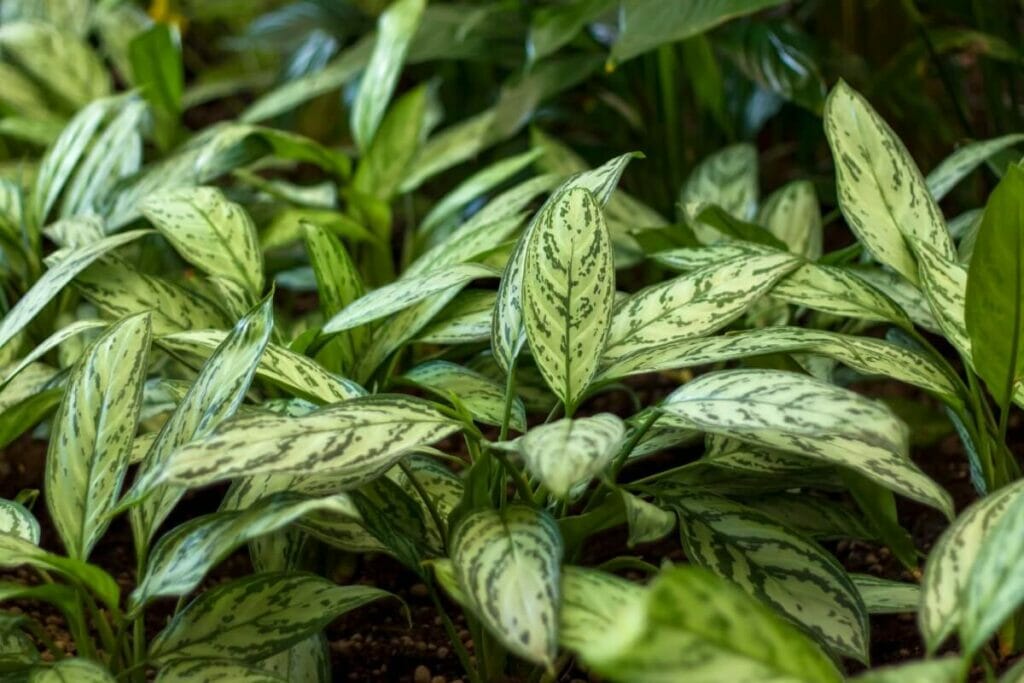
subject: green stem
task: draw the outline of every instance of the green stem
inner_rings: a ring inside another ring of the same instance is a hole
[[[84,601],[91,616],[104,648],[109,657],[108,663],[112,664],[119,655],[119,649],[117,645],[117,640],[110,628],[109,622],[100,610],[92,596],[88,593],[84,593]]]
[[[442,621],[445,631],[462,666],[472,683],[484,683],[477,669],[471,665],[470,656],[459,636],[439,597],[433,578],[428,576],[426,583],[433,603]]]
[[[532,502],[534,495],[531,486],[520,469],[512,465],[504,452],[496,448],[492,448],[490,451],[511,476],[515,485],[520,498],[527,502]]]
[[[503,416],[499,436],[499,441],[506,441],[510,424],[512,408],[514,401],[515,395],[514,391],[515,387],[515,371],[517,358],[513,358],[508,371],[506,379]]]

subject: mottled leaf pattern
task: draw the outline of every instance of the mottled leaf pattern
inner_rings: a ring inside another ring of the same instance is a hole
[[[266,346],[256,369],[256,376],[284,388],[295,395],[320,403],[332,403],[363,395],[365,391],[353,382],[328,372],[313,360],[289,350],[285,347],[270,343]],[[168,335],[156,340],[159,345],[173,352],[208,358],[224,341],[230,334],[219,330],[202,330]]]
[[[940,201],[964,178],[988,159],[1007,148],[1024,142],[1024,134],[1010,134],[995,138],[966,144],[958,149],[945,159],[927,175],[926,184],[935,201]]]
[[[273,472],[328,473],[350,488],[375,477],[412,449],[438,441],[458,429],[457,423],[438,412],[427,401],[399,395],[378,395],[352,399],[323,408],[307,416],[241,415],[224,423],[208,436],[177,449],[153,470],[154,475],[145,482],[149,487],[160,480],[193,487],[240,477]]]
[[[124,245],[150,232],[146,230],[137,230],[118,234],[70,251],[60,262],[49,268],[6,314],[0,322],[0,348],[4,347],[20,331],[77,275],[105,253]]]
[[[71,373],[50,439],[46,460],[45,495],[51,518],[71,558],[86,559],[108,525],[107,514],[114,507],[128,467],[142,396],[143,383],[147,372],[151,330],[149,313],[127,318],[113,326],[92,345]]]
[[[758,222],[766,227],[769,231],[787,245],[791,252],[816,261],[822,254],[822,223],[818,201],[813,184],[809,181],[794,181],[785,185],[768,197],[759,211]]]
[[[917,610],[921,597],[921,588],[918,584],[895,581],[865,574],[851,574],[851,578],[862,598],[869,613],[874,614],[889,614],[912,613]]]
[[[433,344],[457,344],[489,341],[496,296],[494,291],[469,289],[462,292],[438,314],[436,320],[421,332],[417,341]]]
[[[682,340],[706,335],[724,327],[738,317],[754,302],[770,290],[774,283],[799,265],[797,257],[779,252],[756,257],[731,259],[641,290],[616,307],[603,358],[603,366],[628,364],[632,355],[650,353],[659,347]]]
[[[20,503],[12,500],[0,499],[0,533],[12,535],[34,544],[38,545],[40,538],[40,526],[34,515]]]
[[[222,276],[241,284],[255,297],[263,292],[263,265],[253,221],[242,207],[226,199],[220,191],[211,187],[196,187],[157,193],[146,198],[140,207],[146,217],[187,261],[211,275]]]
[[[468,515],[454,531],[451,541],[451,556],[459,586],[470,605],[490,631],[511,652],[529,661],[550,666],[554,659],[557,647],[557,628],[562,541],[555,521],[544,513],[521,505],[511,505],[500,511],[481,510]]]
[[[157,683],[219,683],[225,681],[232,681],[232,683],[287,683],[288,679],[283,678],[262,669],[250,667],[233,660],[197,659],[195,660],[177,660],[161,668],[156,679]]]
[[[689,566],[676,566],[662,571],[652,585],[637,598],[624,594],[609,619],[575,648],[589,669],[614,681],[643,681],[653,683],[671,683],[684,680],[717,681],[725,678],[735,683],[838,683],[843,678],[828,656],[802,632],[732,584],[700,568]]]
[[[709,364],[726,360],[776,353],[813,353],[835,359],[865,374],[887,376],[937,394],[951,404],[959,401],[956,380],[941,366],[918,352],[877,339],[795,327],[778,326],[699,339],[688,339],[636,352],[627,358],[603,368],[599,378],[607,380],[628,375]]]
[[[45,355],[50,351],[75,336],[88,331],[106,327],[108,323],[98,320],[76,320],[55,332],[25,356],[13,367],[6,369],[0,381],[0,391],[22,371]]]
[[[939,659],[920,661],[911,661],[900,664],[876,668],[850,679],[854,683],[955,683],[959,678],[962,665],[960,659],[954,656]]]
[[[48,667],[34,669],[29,676],[29,683],[114,683],[116,679],[107,669],[100,664],[84,658],[73,658],[62,660]]]
[[[918,276],[914,255],[919,245],[928,245],[941,257],[954,261],[956,254],[941,213],[920,172],[901,141],[861,95],[841,81],[828,96],[825,107],[825,129],[835,162],[839,203],[847,222],[866,247],[877,259],[916,283]]]
[[[834,652],[867,662],[868,615],[860,595],[840,564],[820,547],[788,530],[766,515],[724,498],[694,493],[675,495],[665,500],[679,509],[679,522],[685,549],[689,559],[736,583],[747,592],[779,610],[797,623],[805,627]]]
[[[492,347],[496,361],[507,372],[520,352],[526,340],[523,325],[525,275],[528,248],[533,230],[550,205],[554,204],[560,194],[568,190],[578,188],[589,190],[602,206],[607,203],[627,163],[633,158],[634,154],[627,154],[615,158],[596,169],[578,173],[561,184],[537,213],[520,238],[501,278],[492,326]]]
[[[624,490],[619,491],[624,506],[629,533],[628,542],[629,547],[662,539],[673,531],[676,525],[676,518],[675,514]]]
[[[719,150],[705,159],[692,171],[681,192],[679,204],[688,213],[691,206],[695,207],[704,204],[715,204],[736,218],[748,221],[753,219],[757,211],[758,187],[757,152],[753,145],[738,144]],[[720,237],[718,232],[698,222],[693,227],[698,238],[705,243],[714,241]]]
[[[704,375],[678,389],[667,398],[663,407],[678,425],[735,438],[752,444],[776,448],[853,469],[887,488],[937,509],[952,519],[953,509],[950,495],[928,477],[908,458],[907,428],[887,407],[844,389],[795,373],[760,370],[731,370]]]
[[[169,456],[183,445],[207,435],[223,420],[233,414],[243,400],[273,327],[272,300],[268,297],[248,315],[240,320],[200,370],[199,374],[163,427],[137,473],[136,482],[128,496],[138,492],[138,485],[166,466]],[[156,530],[183,494],[183,490],[164,486],[152,491],[142,505],[130,511],[135,538],[147,544]]]
[[[922,598],[918,616],[918,625],[929,652],[934,653],[944,640],[956,630],[962,618],[963,596],[984,540],[1024,491],[1024,482],[1018,482],[993,493],[969,506],[944,532],[931,550],[922,581]]]
[[[441,360],[424,363],[413,368],[403,376],[406,380],[439,396],[456,402],[464,406],[474,418],[486,424],[497,426],[501,426],[504,418],[505,404],[505,388],[483,375],[457,364]],[[526,412],[521,400],[517,397],[513,397],[510,412],[510,425],[519,432],[526,431]]]
[[[566,498],[576,486],[587,482],[604,470],[617,453],[625,434],[625,425],[618,417],[609,413],[603,413],[593,416],[575,419],[566,418],[552,423],[534,427],[513,443],[523,459],[528,471],[539,479],[552,494],[559,498]]]
[[[390,595],[385,591],[365,586],[339,586],[312,574],[275,572],[254,575],[231,581],[204,593],[176,616],[151,644],[149,654],[155,662],[166,662],[180,659],[219,658],[247,661],[263,659],[287,648],[318,632],[339,615]]]
[[[423,275],[400,280],[368,293],[347,306],[324,325],[323,332],[327,334],[339,332],[360,326],[378,319],[385,318],[425,300],[435,297],[444,292],[464,285],[474,279],[498,276],[492,269],[478,264],[466,263],[452,265]]]

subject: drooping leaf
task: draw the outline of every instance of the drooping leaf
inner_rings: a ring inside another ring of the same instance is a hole
[[[514,442],[516,449],[524,460],[527,470],[539,479],[552,494],[561,499],[568,497],[575,487],[586,483],[605,469],[618,452],[625,434],[625,426],[619,418],[609,413],[602,413],[597,415],[575,419],[567,418],[551,423],[534,427]]]
[[[128,467],[142,396],[143,383],[148,369],[148,355],[151,338],[150,315],[146,313],[128,318],[114,325],[93,344],[71,373],[50,439],[46,460],[45,496],[50,516],[70,557],[85,560],[108,526],[107,514],[115,505]]]
[[[0,348],[6,345],[22,329],[78,274],[106,252],[128,243],[151,232],[147,230],[135,230],[114,235],[70,251],[60,262],[47,270],[24,296],[9,310],[0,323]]]
[[[144,273],[136,270],[126,262],[113,261],[94,263],[75,277],[75,285],[82,295],[108,316],[116,319],[146,311],[151,311],[154,335],[162,335],[191,329],[222,328],[229,325],[227,317],[214,303],[202,295],[173,281]]]
[[[963,511],[939,538],[929,555],[922,581],[922,598],[918,615],[918,625],[929,652],[934,653],[944,640],[957,629],[962,619],[965,588],[971,580],[976,562],[985,539],[1024,491],[1023,481],[1002,488],[976,502]]]
[[[666,43],[681,41],[704,32],[730,19],[780,4],[782,0],[692,0],[681,3],[665,3],[658,0],[626,0],[620,10],[620,31],[611,51],[611,60],[621,63]]]
[[[76,320],[55,332],[26,355],[14,366],[6,369],[5,373],[0,379],[0,390],[7,386],[18,374],[43,357],[51,350],[58,347],[71,338],[88,331],[106,327],[108,322],[97,320]]]
[[[628,542],[629,547],[662,539],[673,531],[676,525],[676,514],[632,494],[623,489],[619,491],[624,505],[629,533]]]
[[[920,172],[901,141],[861,95],[841,81],[828,96],[825,107],[825,129],[835,162],[837,188],[839,203],[850,227],[875,258],[894,269],[913,283],[920,281],[914,256],[921,244],[929,245],[942,257],[954,261],[956,254],[941,213]]]
[[[136,482],[128,497],[137,492],[138,483],[165,466],[171,454],[186,443],[206,436],[223,420],[233,414],[244,398],[273,327],[272,298],[268,297],[238,322],[201,368],[198,375],[160,432],[136,475]],[[151,493],[142,505],[130,511],[134,536],[146,545],[183,493],[181,489],[164,486]]]
[[[600,205],[591,192],[581,187],[562,192],[555,201],[547,206],[533,228],[526,251],[523,299],[523,321],[533,358],[554,393],[566,404],[568,414],[578,404],[597,370],[611,321],[615,289],[614,263],[609,236]]]
[[[354,383],[324,370],[322,366],[310,359],[276,344],[268,343],[259,359],[256,376],[283,388],[293,394],[318,403],[333,403],[362,395],[366,392]],[[167,335],[157,339],[158,345],[170,351],[198,357],[204,359],[209,358],[224,342],[230,333],[218,330],[201,330]]]
[[[486,424],[501,426],[504,420],[505,406],[505,391],[503,387],[483,375],[457,364],[440,360],[435,360],[415,366],[402,377],[407,380],[439,396],[453,401],[464,406],[474,418]],[[517,397],[513,397],[509,410],[510,425],[518,431],[523,432],[526,428],[526,412],[521,400]]]
[[[1011,164],[1003,178],[989,197],[977,236],[966,283],[964,319],[969,337],[974,368],[986,384],[1002,410],[1008,410],[1013,391],[1024,373],[1024,170],[1018,164]]]
[[[306,573],[275,572],[248,576],[228,582],[204,593],[175,617],[150,645],[149,657],[157,663],[205,658],[219,658],[246,661],[263,659],[279,652],[318,632],[339,615],[390,595],[386,591],[361,585],[339,586],[322,578]]]
[[[40,548],[33,542],[9,533],[0,533],[0,567],[11,569],[24,565],[42,569],[60,575],[70,582],[85,587],[108,606],[114,608],[119,606],[120,589],[112,577],[100,568],[82,561],[57,555]]]
[[[663,407],[673,422],[681,426],[727,436],[749,443],[779,449],[855,470],[885,487],[937,509],[952,519],[953,507],[949,494],[927,476],[908,458],[907,428],[887,407],[844,389],[795,373],[765,370],[729,370],[704,375],[675,390],[665,401]]]
[[[485,509],[470,514],[455,528],[451,541],[451,555],[458,583],[469,604],[491,633],[511,652],[529,661],[550,666],[554,659],[557,647],[557,627],[562,541],[556,524],[547,514],[521,505],[512,505],[500,511]]]
[[[211,187],[198,187],[159,193],[148,197],[140,207],[146,217],[185,259],[211,275],[226,277],[246,287],[254,297],[261,296],[263,287],[263,263],[253,222],[242,207],[227,200],[219,190]]]
[[[748,593],[774,607],[797,623],[805,627],[834,652],[863,661],[868,659],[868,615],[861,597],[842,566],[822,548],[789,530],[767,515],[724,498],[682,491],[672,495],[659,494],[661,498],[679,509],[679,521],[683,544],[689,559],[736,583]]]
[[[933,392],[952,404],[959,402],[956,380],[942,367],[926,356],[913,350],[881,340],[797,327],[775,326],[769,328],[696,339],[688,339],[640,350],[603,368],[599,377],[604,380],[635,374],[702,365],[733,359],[778,353],[810,353],[832,358],[860,372],[892,378]]]
[[[683,340],[704,336],[724,327],[741,315],[754,302],[771,289],[772,285],[799,265],[798,259],[791,255],[780,252],[756,257],[741,257],[702,269],[641,290],[616,307],[602,362],[603,366],[626,364],[633,355],[650,353],[657,348]]]
[[[654,683],[668,683],[681,680],[716,681],[726,677],[731,681],[750,683],[769,680],[790,683],[838,683],[843,678],[828,656],[801,631],[732,584],[699,567],[677,566],[662,571],[650,587],[637,598],[623,596],[608,623],[602,624],[575,648],[585,665],[596,673],[615,681],[642,681]]]
[[[162,462],[156,464],[146,484],[150,486],[161,481],[194,487],[240,477],[273,472],[322,473],[331,475],[340,490],[356,486],[383,472],[399,458],[415,448],[433,443],[456,431],[460,425],[436,410],[427,401],[400,395],[376,395],[355,398],[326,407],[304,417],[265,415],[240,415],[224,423],[209,435],[177,449]]]
[[[410,43],[417,30],[426,5],[425,0],[396,0],[379,16],[377,36],[373,51],[362,77],[351,115],[351,125],[353,137],[361,149],[366,150],[374,138],[397,82]]]

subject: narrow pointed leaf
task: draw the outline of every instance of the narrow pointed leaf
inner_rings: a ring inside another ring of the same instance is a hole
[[[851,578],[862,598],[869,613],[874,614],[907,614],[916,612],[921,601],[921,585],[889,580],[866,574],[851,574]]]
[[[780,279],[799,265],[798,259],[791,255],[780,252],[756,257],[741,257],[708,267],[641,290],[616,307],[603,359],[603,366],[628,364],[634,355],[650,353],[657,347],[709,334],[729,324],[769,290]]]
[[[84,332],[106,327],[108,322],[99,320],[76,320],[55,332],[24,357],[13,368],[5,369],[5,373],[0,380],[0,390],[7,386],[16,376],[30,365],[46,355],[51,350],[58,347],[69,339]]]
[[[488,341],[490,337],[491,327],[496,297],[495,291],[470,289],[462,292],[438,314],[435,321],[422,331],[417,340],[422,343],[445,345],[450,344],[454,345]]]
[[[901,141],[861,95],[841,81],[828,96],[825,107],[825,129],[835,163],[839,204],[851,228],[877,260],[893,268],[915,284],[919,279],[914,254],[920,244],[930,245],[940,256],[953,260],[956,254],[941,213],[916,165]]]
[[[551,666],[557,651],[557,626],[562,542],[556,523],[546,514],[520,505],[512,505],[501,511],[483,510],[470,514],[458,526],[451,539],[452,559],[458,583],[470,605],[492,634],[511,652],[531,662]]]
[[[33,542],[9,533],[0,533],[0,568],[11,569],[24,565],[58,574],[72,583],[85,587],[102,600],[109,607],[118,608],[120,601],[120,590],[113,578],[99,567],[82,561],[53,554],[41,549]]]
[[[407,380],[443,398],[448,398],[464,406],[474,418],[486,424],[500,427],[504,419],[505,407],[505,388],[488,378],[467,368],[451,362],[438,360],[420,364],[402,376]],[[526,412],[521,400],[517,397],[513,397],[510,408],[510,425],[518,431],[523,432],[526,428]]]
[[[0,323],[0,348],[4,347],[20,331],[77,275],[105,253],[150,233],[150,230],[135,230],[114,235],[70,251],[60,262],[47,270],[24,296],[9,310]]]
[[[1017,133],[967,144],[958,149],[945,159],[928,174],[926,183],[935,201],[941,201],[958,183],[986,160],[1008,148],[1024,142],[1024,134]]]
[[[398,79],[410,43],[418,28],[426,4],[426,0],[396,0],[381,15],[378,21],[377,39],[371,56],[362,77],[360,87],[352,110],[351,121],[352,134],[360,148],[365,150],[374,138]]]
[[[663,406],[674,422],[682,426],[731,437],[751,444],[775,448],[855,470],[889,489],[937,509],[952,519],[953,509],[950,495],[920,470],[909,458],[906,426],[883,404],[869,400],[850,391],[796,373],[762,370],[730,370],[704,375],[678,389],[667,398]]]
[[[113,326],[93,344],[71,373],[50,439],[46,460],[46,501],[50,516],[70,557],[85,560],[108,526],[107,514],[115,505],[128,467],[148,364],[151,329],[149,314],[141,314],[126,319]]]
[[[126,497],[131,498],[138,490],[138,484],[165,466],[171,454],[185,444],[208,435],[222,420],[232,415],[243,401],[273,327],[272,299],[268,297],[248,315],[240,320],[200,370],[199,374],[161,430],[137,474],[135,485]],[[131,519],[135,536],[147,543],[184,492],[174,487],[161,487],[151,493],[142,505],[132,510]]]
[[[433,443],[456,431],[458,424],[435,410],[427,401],[404,396],[377,395],[352,399],[322,409],[304,417],[265,415],[243,415],[226,422],[207,437],[179,448],[154,470],[155,477],[147,482],[166,481],[193,487],[255,474],[277,472],[325,472],[335,476],[339,485],[346,483],[351,488],[376,476],[412,449]]]
[[[149,655],[154,662],[208,658],[219,658],[249,661],[263,659],[287,648],[318,632],[339,615],[390,595],[385,591],[365,586],[339,586],[312,574],[275,572],[249,576],[231,581],[204,593],[176,616],[151,644]]]

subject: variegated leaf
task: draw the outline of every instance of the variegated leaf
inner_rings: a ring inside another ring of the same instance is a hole
[[[118,261],[95,263],[75,277],[75,286],[86,298],[109,317],[119,318],[145,311],[152,311],[153,331],[156,336],[192,329],[221,328],[230,326],[227,317],[214,303],[203,296],[172,281],[139,272],[126,263]]]
[[[156,662],[217,658],[247,661],[263,659],[287,648],[318,632],[339,615],[376,600],[391,596],[386,591],[361,585],[339,586],[312,574],[275,572],[254,575],[230,581],[204,593],[175,617],[150,645],[149,658]]]
[[[434,135],[422,145],[413,160],[402,184],[399,189],[401,193],[411,192],[417,188],[427,179],[440,172],[474,156],[484,147],[496,119],[496,109],[492,107],[446,128]]]
[[[931,309],[928,299],[922,291],[893,271],[881,268],[866,268],[860,267],[847,270],[847,272],[864,281],[879,291],[883,293],[899,306],[915,324],[927,330],[938,333],[942,331]]]
[[[136,609],[158,597],[186,595],[197,587],[209,570],[218,564],[238,547],[251,540],[284,528],[307,514],[319,510],[347,510],[349,503],[345,496],[313,498],[295,492],[281,492],[262,499],[245,510],[227,510],[196,517],[168,532],[154,546],[141,581],[132,594],[130,601]]]
[[[919,661],[913,661],[876,668],[850,679],[851,683],[955,683],[959,680],[963,665],[960,659],[954,656],[949,656],[938,659]]]
[[[809,181],[794,181],[785,185],[768,197],[759,211],[758,222],[763,225],[774,235],[786,244],[791,252],[805,257],[813,261],[819,258],[822,252],[822,223],[819,205],[813,184]]]
[[[272,472],[323,473],[332,475],[339,489],[351,488],[374,478],[411,450],[437,441],[457,430],[460,424],[441,414],[429,402],[401,395],[376,395],[351,399],[322,409],[304,417],[264,415],[243,415],[226,422],[209,435],[179,448],[152,470],[153,476],[147,478],[146,485],[151,486],[160,481],[195,487],[214,482]]]
[[[24,565],[54,573],[88,589],[108,606],[117,609],[120,602],[120,589],[112,577],[100,568],[76,559],[65,557],[47,552],[32,542],[16,535],[0,532],[0,568],[11,569]]]
[[[625,632],[619,618],[630,609],[638,605],[644,598],[646,590],[641,586],[600,570],[566,565],[562,568],[561,591],[561,601],[559,615],[559,644],[566,648],[582,654],[592,649],[605,638]]]
[[[605,469],[618,452],[625,434],[625,426],[619,418],[609,413],[602,413],[597,415],[575,419],[567,418],[551,423],[534,427],[513,443],[524,461],[528,471],[539,479],[552,494],[561,499],[568,497],[575,487],[586,483]]]
[[[894,491],[937,509],[952,519],[953,508],[950,495],[920,470],[908,457],[908,438],[906,426],[883,404],[869,400],[850,391],[796,373],[761,370],[731,370],[704,375],[676,390],[665,400],[663,407],[674,422],[682,426],[730,437],[753,444],[782,450],[852,469]]]
[[[165,467],[171,454],[186,443],[205,437],[223,420],[234,413],[244,398],[273,327],[272,299],[268,296],[260,305],[238,322],[201,368],[197,377],[163,427],[141,466],[132,490],[126,497],[130,499],[137,493],[139,483]],[[133,531],[137,540],[147,545],[156,530],[183,494],[181,489],[164,486],[152,491],[143,504],[130,511]]]
[[[0,390],[7,386],[18,374],[44,356],[53,349],[58,347],[69,339],[84,332],[106,327],[108,322],[99,320],[77,320],[56,331],[20,360],[16,365],[9,369],[5,368],[5,372],[0,380]]]
[[[116,679],[105,667],[96,662],[79,657],[60,660],[48,667],[33,669],[28,679],[29,683],[115,683]]]
[[[613,681],[641,681],[652,683],[669,683],[686,680],[711,682],[726,679],[734,683],[840,683],[842,676],[828,656],[802,632],[733,585],[696,566],[677,566],[663,570],[650,587],[637,596],[627,593],[610,606],[610,615],[574,647],[587,667],[596,673]]]
[[[602,362],[604,367],[627,364],[632,355],[650,353],[657,347],[709,334],[727,325],[738,317],[754,302],[770,290],[777,281],[799,265],[798,257],[780,252],[756,257],[741,257],[708,267],[641,290],[616,307]]]
[[[12,58],[37,82],[41,84],[60,102],[70,109],[75,110],[109,94],[111,90],[111,79],[106,67],[87,42],[78,36],[41,21],[15,21],[4,24],[0,32],[0,45],[8,59]]]
[[[353,382],[328,372],[313,360],[275,344],[267,343],[256,370],[256,376],[281,387],[293,394],[322,404],[333,403],[362,395],[366,392]],[[168,335],[158,338],[157,343],[167,350],[201,358],[209,358],[230,334],[219,330],[199,330]]]
[[[840,564],[819,546],[793,533],[770,517],[727,499],[698,493],[676,495],[664,501],[678,507],[682,538],[688,559],[739,585],[746,592],[773,607],[807,629],[834,652],[866,662],[868,657],[868,621],[865,606],[855,587]]]
[[[435,204],[419,224],[417,232],[422,235],[428,235],[455,218],[458,213],[472,201],[519,173],[538,157],[540,150],[535,149],[496,162],[467,178]]]
[[[285,681],[305,681],[309,683],[331,683],[331,673],[330,653],[325,636],[320,632],[306,638],[288,649],[260,662],[260,668],[279,677]]]
[[[959,598],[961,612],[959,628],[960,642],[965,656],[972,657],[1017,610],[1024,601],[1024,583],[1018,570],[1024,557],[1024,498],[1018,485],[996,491],[994,497],[1011,487],[1005,499],[1005,507],[997,502],[997,508],[990,508],[986,527]],[[963,546],[958,549],[961,561],[971,562],[971,558],[962,556]],[[998,519],[992,520],[992,512],[998,513]]]
[[[380,16],[377,23],[377,36],[373,51],[362,77],[351,115],[351,125],[353,137],[362,150],[366,150],[374,137],[395,87],[410,44],[417,30],[426,5],[426,0],[396,0]]]
[[[242,207],[226,199],[219,189],[211,187],[195,187],[155,193],[144,200],[139,207],[145,216],[186,260],[211,275],[224,277],[243,285],[254,298],[261,295],[263,287],[263,262],[253,221]]]
[[[744,505],[775,519],[781,524],[809,538],[821,541],[825,540],[858,539],[872,540],[876,537],[867,527],[866,522],[848,507],[825,497],[806,494],[795,496],[788,493],[774,494],[769,493],[762,496],[750,496],[741,501]],[[735,454],[730,454],[732,457],[722,459],[715,463],[715,458],[706,458],[704,462],[710,462],[720,467],[734,465],[737,459]]]
[[[929,555],[922,581],[922,598],[918,615],[918,625],[929,653],[934,653],[947,637],[956,630],[962,619],[963,597],[984,540],[1007,512],[1014,502],[1020,500],[1024,491],[1024,482],[1018,482],[1002,488],[974,503],[961,513],[939,538]]]
[[[851,574],[850,577],[862,597],[869,614],[903,614],[916,612],[920,603],[922,591],[920,585],[885,579],[865,574]]]
[[[463,286],[473,279],[496,277],[497,273],[488,267],[471,263],[454,264],[416,277],[399,280],[368,293],[347,306],[323,325],[323,333],[329,334],[351,329],[407,309],[420,302],[436,297],[445,292]]]
[[[309,222],[301,222],[307,252],[316,278],[318,300],[325,317],[333,316],[364,295],[365,288],[358,270],[340,240],[327,229]],[[343,333],[339,333],[320,354],[337,354],[340,359],[338,370],[347,371],[353,367],[362,350],[369,340],[369,330],[362,328],[356,328]]]
[[[427,525],[428,541],[433,548],[444,548],[443,529],[439,529],[420,494],[425,494],[437,512],[443,524],[447,524],[451,513],[462,499],[465,487],[462,479],[450,469],[432,458],[422,455],[417,455],[406,458],[408,469],[415,481],[415,485],[409,478],[404,470],[395,467],[388,473],[422,509],[422,516]]]
[[[496,293],[489,290],[468,289],[462,292],[438,314],[436,320],[419,335],[417,342],[442,345],[453,345],[489,341],[496,298]]]
[[[988,159],[1011,146],[1024,142],[1024,134],[1017,133],[966,144],[958,149],[945,159],[928,174],[926,184],[935,201],[940,201],[964,178]]]
[[[451,556],[459,586],[473,610],[496,638],[511,652],[531,662],[551,666],[557,651],[557,628],[562,541],[555,521],[545,513],[520,505],[512,505],[500,511],[485,509],[470,514],[456,527],[451,540]]]
[[[749,144],[737,144],[722,149],[704,159],[694,168],[681,191],[679,203],[685,212],[690,213],[690,207],[706,204],[717,205],[736,218],[746,221],[752,220],[756,215],[759,191],[758,186],[758,164],[756,147]],[[718,232],[700,223],[693,226],[699,240],[706,243],[715,241],[721,237]]]
[[[495,358],[502,369],[508,372],[526,341],[525,332],[523,327],[525,274],[528,247],[533,230],[548,207],[554,203],[562,192],[577,188],[589,190],[602,206],[607,203],[626,165],[636,154],[627,154],[615,158],[596,169],[583,172],[570,177],[559,186],[534,217],[518,241],[502,275],[492,325],[492,347]]]
[[[150,315],[146,312],[126,319],[113,326],[92,345],[71,373],[50,438],[46,461],[46,502],[52,520],[70,557],[85,560],[110,523],[106,516],[115,505],[128,467],[142,396],[143,383],[148,369],[148,356],[151,338]]]
[[[19,502],[0,498],[0,533],[12,535],[34,544],[38,545],[40,540],[40,528],[39,523],[33,514]]]
[[[863,373],[888,377],[925,389],[954,404],[959,401],[956,381],[944,368],[920,353],[882,340],[803,328],[779,326],[712,337],[685,340],[640,351],[603,369],[599,377],[606,380],[634,374],[710,364],[722,361],[776,353],[811,353],[829,357]]]
[[[861,95],[841,81],[827,97],[824,111],[825,129],[835,162],[837,189],[840,206],[851,228],[869,251],[882,263],[890,266],[913,283],[920,281],[914,255],[921,244],[930,246],[939,257],[955,261],[956,254],[942,215],[919,170],[901,141]]]
[[[649,502],[622,489],[619,493],[624,505],[629,534],[628,539],[628,544],[631,548],[638,544],[653,542],[662,539],[673,531],[676,525],[676,515],[653,503]]]
[[[505,418],[505,388],[488,378],[463,366],[446,361],[436,360],[421,364],[408,371],[403,378],[439,396],[464,406],[474,418],[486,424],[501,427]],[[513,397],[509,410],[510,425],[519,432],[526,431],[526,412],[521,400],[517,397]]]
[[[105,253],[150,233],[150,230],[135,230],[114,235],[70,251],[56,264],[47,270],[7,313],[0,323],[0,348],[4,347],[20,331],[77,275]]]
[[[225,681],[236,683],[285,683],[289,680],[260,668],[251,667],[234,660],[197,659],[193,660],[178,660],[160,668],[155,683],[219,683]]]
[[[527,247],[524,273],[523,322],[533,358],[554,393],[565,403],[569,414],[583,397],[598,367],[610,323],[615,289],[614,265],[610,239],[600,205],[591,192],[582,188],[573,188],[561,193],[557,199],[546,207],[534,226]]]

